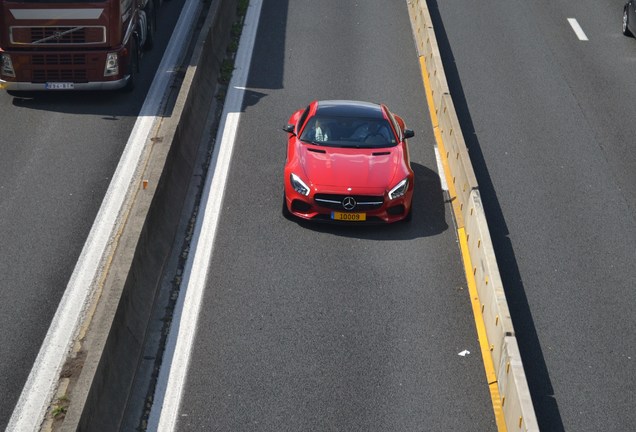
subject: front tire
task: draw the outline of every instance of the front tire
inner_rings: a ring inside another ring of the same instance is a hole
[[[139,70],[139,56],[137,40],[138,39],[134,38],[131,44],[130,56],[128,64],[129,79],[124,89],[125,92],[130,92],[134,90],[135,86],[135,79],[136,75]]]
[[[157,25],[157,9],[155,6],[154,0],[150,0],[148,3],[148,11],[146,12],[147,18],[147,24],[146,39],[144,45],[144,50],[150,50],[154,46],[156,29]]]
[[[287,219],[291,219],[292,215],[287,206],[285,194],[283,192],[282,209],[282,215]]]
[[[403,220],[403,222],[408,224],[409,223],[412,221],[413,210],[412,206],[409,210],[408,214],[406,216]]]

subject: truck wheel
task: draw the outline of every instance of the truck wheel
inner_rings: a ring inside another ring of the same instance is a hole
[[[153,0],[148,1],[147,5],[148,10],[146,11],[147,19],[147,23],[146,40],[144,44],[144,50],[150,50],[154,46],[157,18],[157,11]]]
[[[133,37],[133,41],[131,43],[131,49],[129,59],[128,68],[128,72],[130,76],[128,81],[124,89],[126,92],[130,92],[134,89],[135,85],[135,78],[137,73],[139,69],[139,56],[136,37]]]

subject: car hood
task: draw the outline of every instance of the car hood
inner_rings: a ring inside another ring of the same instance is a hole
[[[348,149],[328,147],[316,147],[303,145],[301,152],[301,163],[308,178],[314,185],[323,186],[342,187],[377,188],[389,188],[401,159],[400,151],[398,146],[389,148],[377,149]]]

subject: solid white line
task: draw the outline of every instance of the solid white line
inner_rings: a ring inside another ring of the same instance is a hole
[[[175,429],[196,330],[196,326],[207,279],[209,263],[213,252],[213,246],[238,127],[245,90],[260,13],[262,0],[253,0],[249,3],[233,73],[218,130],[209,171],[206,178],[200,208],[204,210],[197,216],[193,244],[185,267],[182,290],[177,301],[154,396],[147,431],[171,431]]]
[[[199,6],[198,0],[189,0],[184,8],[149,91],[91,229],[67,286],[9,422],[6,430],[25,432],[39,430],[56,388],[62,368],[83,320],[105,262],[112,250],[117,228],[125,215],[125,207],[138,186],[144,159],[150,148],[148,139],[168,87],[174,75],[173,71],[180,62],[184,52],[182,48],[189,37]]]
[[[584,41],[588,41],[588,39],[586,35],[576,19],[574,18],[567,18],[568,21],[579,40]]]
[[[441,187],[443,191],[448,191],[448,187],[447,183],[444,169],[440,154],[437,145],[434,148],[438,170],[438,174],[440,178]]]

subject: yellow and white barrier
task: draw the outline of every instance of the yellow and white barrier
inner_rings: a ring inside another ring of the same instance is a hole
[[[414,35],[426,88],[430,114],[447,180],[466,268],[466,273],[469,287],[475,286],[475,298],[471,298],[489,385],[491,389],[493,407],[499,431],[538,431],[539,429],[513,327],[476,179],[447,83],[439,50],[426,0],[407,0]]]

